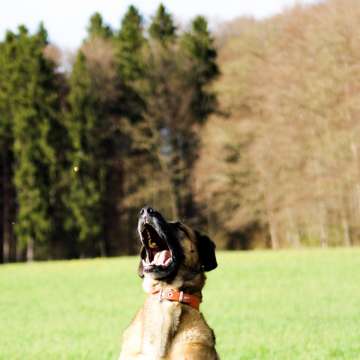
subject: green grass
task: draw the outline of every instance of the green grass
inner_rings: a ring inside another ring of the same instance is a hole
[[[217,349],[224,360],[257,359],[327,359],[360,359],[360,250],[333,249],[327,250],[233,253],[218,253],[219,268],[209,274],[201,309],[217,337]],[[120,351],[121,333],[131,320],[144,298],[141,288],[141,283],[136,274],[137,259],[128,257],[106,260],[94,260],[7,265],[0,267],[0,360],[59,359],[116,359]]]

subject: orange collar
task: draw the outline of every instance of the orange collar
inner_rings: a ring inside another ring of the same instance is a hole
[[[199,310],[201,299],[197,296],[185,293],[183,291],[179,291],[175,289],[161,289],[159,290],[155,290],[151,293],[154,294],[159,294],[159,300],[161,301],[164,299],[171,301],[183,303],[188,305],[192,307],[197,310]]]

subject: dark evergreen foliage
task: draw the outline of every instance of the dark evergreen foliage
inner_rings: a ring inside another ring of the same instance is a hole
[[[208,89],[208,84],[214,80],[219,74],[219,69],[216,62],[217,52],[215,48],[214,41],[209,31],[206,19],[199,15],[192,23],[191,30],[183,35],[181,41],[182,46],[190,58],[193,62],[192,68],[189,72],[190,80],[195,88],[194,97],[192,101],[192,108],[199,121],[205,120],[208,115],[216,110],[216,97],[214,93]]]
[[[13,175],[12,183],[16,186],[17,219],[13,221],[19,249],[27,248],[27,258],[33,259],[35,248],[39,257],[49,252],[49,240],[52,236],[53,223],[50,214],[54,198],[52,188],[56,163],[56,155],[54,149],[54,144],[50,144],[50,134],[57,121],[58,98],[55,77],[55,65],[43,56],[44,50],[47,45],[47,34],[42,24],[35,35],[30,35],[25,27],[20,26],[17,34],[8,33],[5,41],[2,66],[5,71],[1,70],[2,84],[2,92],[4,96],[3,106],[7,109],[7,120],[3,123],[5,131],[4,142],[9,147],[5,150],[8,154],[7,159],[14,159],[12,164],[5,164],[8,173]]]
[[[149,33],[152,38],[159,41],[165,43],[171,40],[174,40],[176,36],[176,27],[174,24],[172,16],[170,13],[168,13],[164,5],[160,4],[157,11],[155,16],[153,17],[152,22],[149,28]]]
[[[194,21],[191,31],[179,37],[170,13],[161,4],[149,27],[145,29],[141,15],[134,6],[130,6],[122,21],[120,29],[115,31],[105,24],[100,13],[95,13],[90,20],[87,37],[77,55],[69,76],[62,72],[47,54],[50,50],[45,27],[41,23],[36,34],[30,34],[23,25],[15,32],[8,32],[0,47],[0,206],[0,262],[29,259],[89,257],[129,253],[135,250],[134,233],[137,209],[146,202],[172,209],[172,214],[191,218],[191,172],[198,150],[198,134],[195,124],[201,124],[215,108],[215,97],[206,87],[218,73],[215,48],[204,17]]]
[[[120,29],[115,39],[116,54],[115,61],[117,65],[118,77],[119,103],[119,111],[132,121],[139,121],[145,108],[145,103],[141,93],[141,86],[143,86],[145,66],[144,61],[144,49],[146,42],[144,35],[143,22],[141,15],[134,6],[130,6],[122,21]]]
[[[109,25],[104,24],[103,18],[102,17],[100,13],[96,12],[96,13],[92,15],[90,19],[90,23],[87,29],[88,33],[88,37],[91,38],[98,37],[107,39],[112,37],[112,30]]]
[[[130,6],[122,21],[120,29],[117,35],[117,60],[119,72],[122,82],[128,82],[140,79],[144,74],[144,66],[142,56],[143,47],[145,43],[145,40],[143,32],[143,20],[138,10],[134,6]]]

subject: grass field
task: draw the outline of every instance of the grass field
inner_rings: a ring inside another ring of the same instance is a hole
[[[218,253],[219,268],[209,274],[201,309],[217,337],[217,348],[223,360],[258,359],[360,359],[360,250],[327,250],[232,253]],[[59,359],[116,359],[120,350],[121,334],[144,299],[140,281],[136,274],[137,258],[125,258],[9,265],[0,266],[0,360]]]

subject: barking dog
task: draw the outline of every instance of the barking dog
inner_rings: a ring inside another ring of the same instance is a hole
[[[145,360],[214,360],[219,359],[215,347],[215,336],[199,311],[199,306],[202,300],[202,291],[205,281],[205,272],[216,268],[215,245],[207,236],[201,234],[180,222],[167,222],[160,213],[149,207],[141,209],[138,225],[138,231],[142,245],[140,256],[139,274],[143,279],[143,288],[148,295],[143,306],[139,311],[131,324],[124,333],[122,352],[119,360],[141,359]]]

